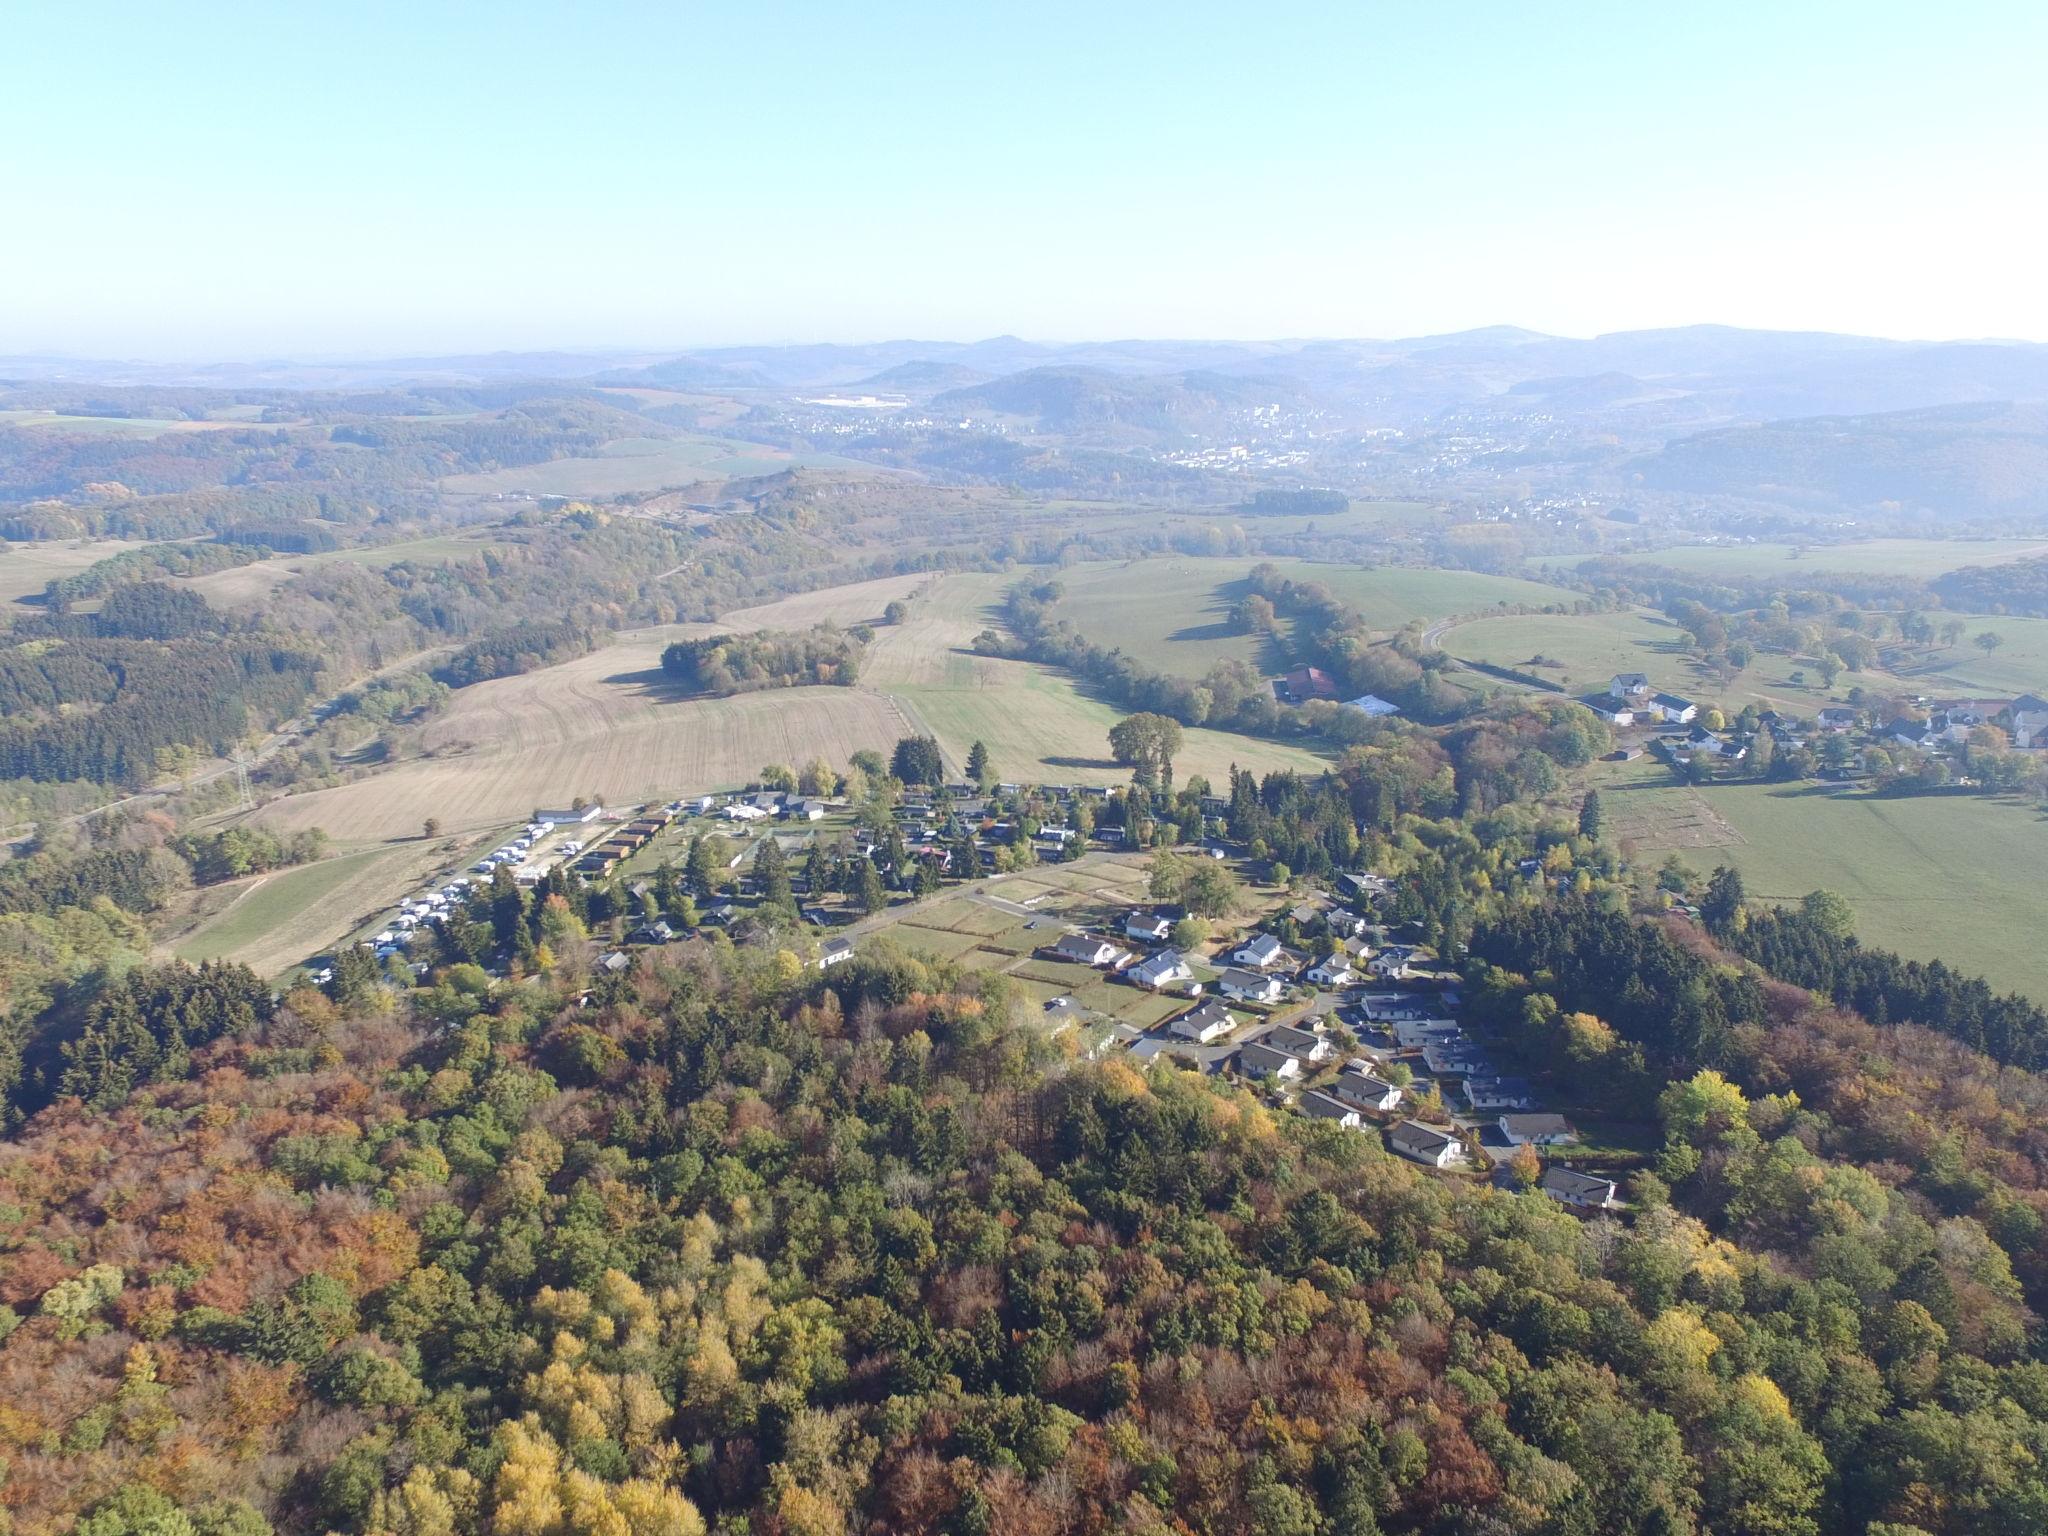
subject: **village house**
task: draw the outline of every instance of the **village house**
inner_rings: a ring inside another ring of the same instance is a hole
[[[1071,933],[1063,935],[1051,948],[1054,954],[1060,959],[1097,968],[1112,968],[1128,958],[1128,953],[1106,939],[1088,935]]]
[[[1467,1078],[1464,1087],[1467,1100],[1475,1113],[1496,1113],[1534,1110],[1536,1103],[1531,1086],[1524,1078],[1475,1075]]]
[[[818,962],[819,970],[828,970],[853,958],[855,945],[851,939],[841,938],[828,942],[822,949]]]
[[[1818,725],[1823,731],[1834,732],[1848,731],[1858,724],[1859,712],[1854,708],[1836,706],[1821,709],[1818,716]]]
[[[1625,700],[1646,698],[1653,691],[1648,675],[1639,672],[1617,673],[1610,680],[1608,694],[1612,699]]]
[[[1304,1064],[1299,1057],[1262,1041],[1254,1041],[1243,1044],[1238,1053],[1238,1069],[1247,1076],[1259,1078],[1297,1079],[1303,1074]]]
[[[1319,986],[1336,987],[1348,986],[1358,978],[1347,957],[1340,953],[1326,958],[1310,968],[1306,973],[1308,981]]]
[[[1231,959],[1235,965],[1251,969],[1263,970],[1282,964],[1287,957],[1285,948],[1277,938],[1267,934],[1258,934],[1232,954]]]
[[[1384,1113],[1392,1111],[1399,1105],[1403,1095],[1402,1089],[1355,1065],[1340,1073],[1331,1089],[1337,1096],[1358,1107]]]
[[[1668,724],[1683,725],[1692,723],[1698,713],[1698,706],[1693,702],[1678,696],[1665,693],[1656,693],[1649,699],[1649,712]]]
[[[1618,1204],[1617,1185],[1614,1180],[1581,1173],[1568,1168],[1554,1166],[1545,1170],[1540,1186],[1545,1194],[1562,1204],[1578,1209],[1609,1209]]]
[[[1441,1169],[1465,1161],[1466,1150],[1461,1140],[1456,1136],[1412,1120],[1406,1120],[1395,1125],[1389,1133],[1388,1139],[1391,1149],[1400,1156]]]
[[[1157,991],[1178,983],[1190,982],[1193,978],[1193,970],[1181,953],[1172,949],[1165,949],[1132,967],[1125,973],[1135,984]]]
[[[1627,726],[1634,723],[1637,712],[1635,705],[1618,698],[1611,693],[1586,695],[1578,701],[1613,726]]]
[[[1477,1043],[1466,1040],[1456,1040],[1444,1043],[1425,1046],[1422,1053],[1426,1070],[1433,1076],[1448,1077],[1492,1076],[1496,1072],[1491,1059]]]
[[[1151,943],[1163,942],[1170,934],[1173,926],[1173,919],[1160,912],[1133,911],[1125,920],[1123,931],[1126,937],[1134,942]]]
[[[1335,1055],[1335,1047],[1326,1035],[1316,1030],[1287,1025],[1276,1025],[1261,1037],[1264,1043],[1299,1056],[1310,1063],[1318,1063],[1329,1059]]]
[[[1386,946],[1373,955],[1368,962],[1368,968],[1374,976],[1386,979],[1405,979],[1411,975],[1412,965],[1419,952],[1414,946],[1396,944]]]
[[[1423,1016],[1413,1017],[1399,1017],[1391,1020],[1392,1032],[1399,1048],[1403,1050],[1421,1050],[1429,1047],[1461,1043],[1465,1039],[1461,1026],[1453,1020]]]
[[[1236,1025],[1237,1020],[1219,1000],[1211,999],[1173,1019],[1167,1027],[1171,1035],[1201,1044],[1209,1044],[1228,1034]]]
[[[1498,1123],[1501,1134],[1512,1145],[1554,1145],[1575,1142],[1578,1135],[1562,1115],[1551,1113],[1512,1113],[1500,1115]]]
[[[1225,971],[1217,982],[1217,989],[1225,996],[1244,1001],[1259,1003],[1277,1002],[1284,992],[1284,984],[1279,977],[1233,967]]]
[[[2048,701],[2030,693],[2014,699],[2008,709],[2009,733],[2016,748],[2029,750],[2048,747]]]
[[[1329,1120],[1346,1127],[1357,1128],[1361,1126],[1361,1116],[1356,1108],[1320,1090],[1311,1090],[1301,1095],[1298,1106],[1301,1112],[1313,1118]]]

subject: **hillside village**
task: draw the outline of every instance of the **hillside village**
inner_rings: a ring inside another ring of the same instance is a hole
[[[959,957],[958,935],[1005,962],[1056,1035],[1078,1030],[1086,1055],[1168,1063],[1252,1085],[1276,1107],[1380,1138],[1392,1153],[1453,1176],[1535,1184],[1574,1210],[1615,1210],[1630,1153],[1604,1171],[1582,1158],[1579,1132],[1532,1083],[1462,1023],[1457,970],[1390,915],[1397,882],[1366,870],[1259,891],[1260,863],[1227,838],[1226,797],[1201,795],[1204,840],[1173,852],[1226,868],[1259,895],[1252,911],[1209,923],[1181,904],[1146,899],[1150,855],[1127,851],[1111,791],[1094,787],[953,783],[903,787],[885,820],[841,796],[757,787],[622,809],[583,804],[543,811],[443,883],[427,887],[350,939],[311,978],[331,985],[342,953],[366,950],[392,975],[424,979],[437,944],[465,911],[488,911],[498,893],[561,891],[571,883],[620,903],[605,919],[593,974],[617,977],[637,966],[637,952],[713,933],[754,938],[778,883],[815,937],[813,965],[827,971],[875,940]],[[943,927],[950,906],[966,907],[995,922]],[[865,901],[844,867],[875,871]],[[718,887],[701,904],[684,893],[692,879]],[[1026,883],[1070,874],[1072,883],[1024,890]]]

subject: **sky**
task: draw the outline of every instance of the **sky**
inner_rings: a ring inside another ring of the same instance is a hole
[[[0,352],[185,359],[885,339],[1405,336],[1505,322],[1566,335],[1702,322],[1903,336],[2048,338],[2046,5],[2016,4],[1444,4],[962,3],[383,3],[31,3],[6,9],[0,58]]]

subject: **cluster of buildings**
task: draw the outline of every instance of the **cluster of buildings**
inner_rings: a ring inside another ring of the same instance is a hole
[[[1546,1109],[1529,1080],[1505,1073],[1457,1020],[1458,996],[1424,950],[1386,941],[1374,908],[1391,887],[1381,876],[1351,875],[1339,881],[1343,899],[1303,903],[1285,912],[1294,932],[1313,931],[1329,953],[1313,964],[1271,932],[1244,934],[1213,956],[1185,952],[1169,942],[1180,914],[1168,907],[1132,910],[1114,933],[1066,932],[1045,948],[1049,957],[1114,974],[1136,986],[1186,997],[1189,1006],[1150,1029],[1118,1024],[1109,1040],[1143,1062],[1165,1057],[1206,1073],[1226,1073],[1260,1085],[1296,1112],[1383,1137],[1393,1153],[1441,1170],[1470,1169],[1486,1155],[1502,1161],[1523,1145],[1547,1150],[1576,1144],[1578,1133],[1564,1116]],[[1619,1205],[1615,1180],[1552,1162],[1541,1185],[1551,1197],[1582,1211]],[[1062,997],[1047,1008],[1056,1017],[1079,1012],[1072,999]]]
[[[1335,679],[1322,668],[1304,664],[1289,671],[1273,681],[1275,697],[1283,703],[1300,705],[1315,701],[1338,701],[1341,691]],[[1345,702],[1347,706],[1358,710],[1369,718],[1383,718],[1400,714],[1399,705],[1373,694],[1367,693]]]

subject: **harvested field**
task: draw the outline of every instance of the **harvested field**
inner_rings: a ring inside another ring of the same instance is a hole
[[[128,550],[144,547],[148,541],[103,540],[51,540],[34,542],[0,543],[0,603],[18,604],[25,598],[40,595],[49,581],[83,571],[95,563]]]
[[[799,764],[816,755],[840,764],[859,748],[887,749],[911,727],[893,701],[866,690],[825,688],[760,692],[723,699],[681,698],[659,670],[660,651],[684,629],[674,626],[631,632],[614,645],[558,666],[465,689],[421,734],[422,747],[437,756],[409,761],[353,784],[280,799],[257,813],[263,824],[286,829],[320,826],[339,839],[409,835],[430,815],[454,832],[496,827],[575,794],[626,802],[720,788],[751,780],[766,763]]]

